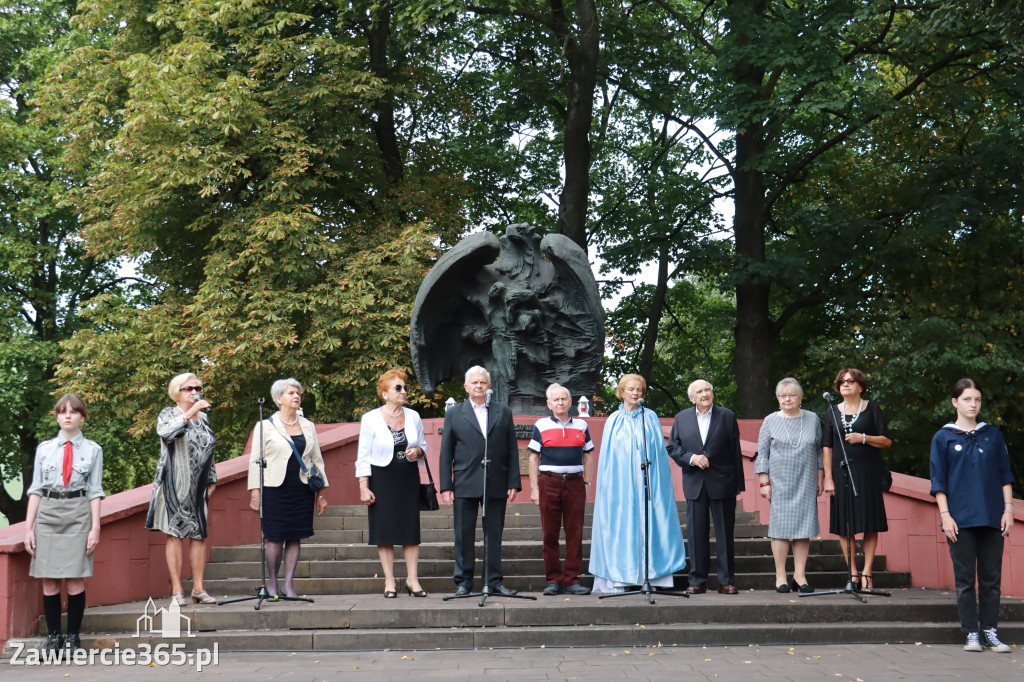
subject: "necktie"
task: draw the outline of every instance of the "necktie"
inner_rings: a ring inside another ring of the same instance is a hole
[[[70,482],[72,471],[73,447],[71,442],[67,441],[64,447],[63,470],[63,481],[65,490]]]

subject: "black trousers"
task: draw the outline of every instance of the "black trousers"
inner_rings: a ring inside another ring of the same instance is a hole
[[[483,498],[456,498],[453,503],[455,534],[455,558],[454,581],[457,586],[464,584],[471,590],[473,585],[475,562],[475,533],[477,518]],[[486,515],[483,526],[488,551],[485,560],[488,585],[492,587],[503,582],[501,566],[502,539],[507,498],[487,498]]]
[[[960,527],[955,544],[947,539],[954,570],[957,604],[963,633],[974,632],[997,627],[1000,598],[1001,574],[1004,539],[999,529],[990,527]],[[977,593],[974,587],[977,578]]]
[[[689,585],[705,585],[710,569],[710,520],[714,520],[719,585],[733,585],[735,579],[734,538],[736,498],[710,499],[704,488],[696,500],[686,499],[686,523],[687,551],[692,567],[689,577]]]

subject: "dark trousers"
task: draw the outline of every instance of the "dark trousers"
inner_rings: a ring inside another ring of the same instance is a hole
[[[547,476],[542,472],[538,479],[540,511],[542,527],[544,568],[547,582],[571,585],[579,583],[579,576],[582,571],[582,550],[584,519],[586,500],[586,488],[582,477],[566,480],[556,476]],[[564,522],[566,540],[564,572],[559,555],[559,535]]]
[[[736,498],[710,499],[705,488],[696,500],[686,499],[687,549],[692,567],[689,577],[689,585],[705,585],[710,569],[710,522],[713,517],[716,538],[718,575],[720,585],[733,585],[735,579],[734,562],[734,538]]]
[[[990,527],[960,527],[955,544],[947,539],[954,570],[957,604],[963,632],[975,632],[996,627],[1000,602],[1000,585],[1004,539],[999,529]],[[974,587],[977,577],[977,595]]]
[[[483,498],[456,498],[453,503],[455,534],[455,558],[454,581],[457,587],[465,582],[471,590],[473,585],[475,561],[475,533],[477,518]],[[503,579],[501,568],[502,537],[507,499],[503,498],[488,498],[483,530],[486,537],[487,550],[485,574],[490,587],[501,583]]]

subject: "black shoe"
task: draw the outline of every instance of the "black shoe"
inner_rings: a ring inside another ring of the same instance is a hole
[[[592,589],[580,583],[571,585],[567,586],[564,589],[565,593],[575,595],[589,595]]]
[[[49,633],[44,644],[44,650],[47,651],[54,652],[64,647],[64,639],[62,633]]]
[[[463,583],[457,586],[455,593],[455,597],[467,597],[470,593],[470,588],[467,583]]]
[[[513,596],[517,594],[517,590],[512,589],[505,587],[503,584],[499,583],[490,587],[490,592],[495,595],[509,597]]]
[[[546,596],[556,596],[561,594],[565,591],[561,583],[548,583],[544,589],[542,594]]]
[[[63,639],[63,645],[66,651],[69,655],[73,655],[75,651],[82,648],[79,635],[77,633],[73,634],[66,634]]]
[[[777,585],[776,589],[777,593],[791,593],[791,588],[788,582],[778,585]]]
[[[798,586],[799,593],[808,594],[814,593],[814,589],[809,584],[806,583]]]

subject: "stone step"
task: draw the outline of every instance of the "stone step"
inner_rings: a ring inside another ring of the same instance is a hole
[[[254,601],[217,606],[188,606],[181,610],[197,637],[173,639],[134,635],[145,605],[141,602],[88,608],[83,624],[83,646],[133,648],[146,641],[149,645],[182,643],[188,650],[218,646],[220,650],[326,650],[460,648],[542,646],[628,646],[888,642],[957,643],[961,641],[954,597],[949,593],[916,589],[895,590],[892,598],[869,596],[865,605],[846,594],[805,598],[747,589],[735,596],[701,595],[686,599],[658,594],[653,606],[641,594],[602,600],[595,597],[541,597],[536,601],[492,598],[480,609],[477,599],[442,601],[436,594],[427,599],[325,596],[310,604],[294,602],[264,602],[256,612]],[[1000,635],[1007,642],[1024,640],[1024,603],[1015,600],[1002,603]]]
[[[383,650],[416,651],[444,649],[485,649],[539,647],[586,647],[603,646],[626,647],[787,645],[876,643],[881,644],[961,644],[963,640],[958,628],[946,623],[898,623],[884,621],[878,622],[815,624],[753,624],[742,627],[726,624],[701,625],[698,629],[691,624],[617,625],[589,625],[519,628],[413,628],[387,631],[378,629],[320,630],[238,631],[211,634],[203,632],[192,638],[135,637],[130,634],[82,636],[84,648],[137,648],[144,642],[151,647],[181,645],[183,652],[217,648],[219,652],[244,651],[352,651]],[[1015,624],[1000,628],[1000,637],[1005,641],[1024,640],[1024,626]],[[30,646],[42,646],[42,638],[28,641]]]
[[[333,515],[314,516],[314,530],[364,530],[368,528],[368,520],[365,507],[357,507],[363,512],[358,515]],[[539,511],[518,512],[508,511],[505,517],[505,528],[541,528]],[[420,526],[421,530],[450,529],[454,527],[453,515],[449,513],[433,512],[423,512],[420,516]],[[737,525],[749,526],[761,525],[757,513],[745,512],[737,512]],[[592,525],[593,514],[589,513],[584,516],[584,526],[589,529]],[[679,513],[680,526],[685,526],[685,513]]]
[[[379,556],[376,547],[367,545],[363,542],[355,543],[332,544],[322,543],[319,535],[302,543],[302,560],[356,560],[375,559]],[[210,564],[224,562],[259,561],[260,545],[244,545],[233,547],[212,547]],[[539,538],[529,541],[513,541],[503,538],[503,557],[510,559],[541,557],[542,544]],[[771,556],[770,542],[765,538],[736,538],[735,543],[735,554],[738,559],[744,556]],[[454,559],[454,549],[452,537],[439,542],[420,544],[420,560]],[[817,538],[810,541],[810,557],[831,556],[841,558],[840,546],[837,540],[830,538]],[[590,540],[585,538],[583,545],[584,556],[589,556]],[[395,547],[396,558],[402,558],[402,547]],[[711,545],[712,555],[716,552],[716,542],[712,539]],[[482,537],[477,540],[477,547],[482,549]]]
[[[364,577],[382,573],[379,559],[375,556],[361,559],[301,559],[296,566],[296,577]],[[261,573],[257,554],[253,554],[254,561],[242,561],[208,564],[205,571],[206,580],[243,578],[259,580]],[[503,558],[503,572],[509,575],[539,575],[544,573],[543,560],[538,551],[533,558]],[[418,563],[418,574],[423,577],[450,577],[454,570],[454,558],[426,559],[421,557]],[[737,556],[736,569],[738,575],[774,571],[774,560],[769,556]],[[807,570],[810,576],[820,572],[845,572],[845,563],[840,555],[826,555],[808,557]],[[877,573],[885,571],[885,557],[876,556],[873,569]],[[396,575],[406,575],[405,561],[396,557]],[[788,562],[788,572],[792,574],[792,558]],[[589,557],[584,555],[584,568],[588,565]],[[478,555],[482,555],[482,546]]]
[[[295,587],[299,594],[310,595],[348,595],[381,593],[384,585],[383,575],[379,570],[374,573],[351,577],[295,577]],[[258,575],[251,578],[206,579],[203,584],[209,593],[216,596],[227,595],[235,596],[252,593],[259,582]],[[528,575],[511,573],[503,561],[504,584],[511,588],[537,594],[547,585],[543,573]],[[742,589],[769,590],[775,592],[775,574],[772,570],[767,572],[737,574],[737,586]],[[845,571],[822,571],[808,574],[808,579],[812,587],[819,589],[841,588],[847,580]],[[902,588],[909,586],[910,576],[908,572],[883,571],[875,574],[875,586],[880,589]],[[421,587],[431,593],[449,593],[455,591],[451,576],[439,576],[422,574],[420,580]],[[686,573],[675,575],[676,587],[685,587],[687,583]],[[714,575],[715,567],[712,563],[712,573],[708,582],[709,589],[716,589],[718,585]],[[404,590],[404,582],[399,571],[398,590]],[[476,578],[478,588],[482,577],[482,564]],[[191,582],[186,580],[183,584],[187,593],[191,588]],[[588,585],[592,584],[592,578],[586,576],[581,580]]]
[[[360,516],[366,517],[366,505],[328,505],[322,517]],[[507,506],[507,513],[539,517],[539,507],[531,503],[515,502]],[[452,508],[441,505],[439,510],[432,512],[421,512],[421,518],[432,516],[452,515]],[[736,516],[738,523],[746,517],[754,521],[759,517],[757,512],[748,512],[737,509]],[[676,506],[680,516],[685,516],[686,506],[685,500],[676,500]],[[585,515],[592,516],[594,508],[594,502],[586,502]]]
[[[368,539],[368,529],[324,529],[316,530],[312,540],[321,544],[365,544]],[[527,526],[525,527],[505,527],[503,534],[503,542],[541,540],[542,532],[539,526]],[[453,542],[453,530],[449,528],[420,528],[421,543],[430,543]],[[760,524],[736,524],[734,538],[764,538],[768,528]],[[477,522],[476,539],[482,541],[482,530]],[[589,539],[591,535],[589,527],[584,527],[584,540]],[[682,531],[685,535],[685,526]]]

